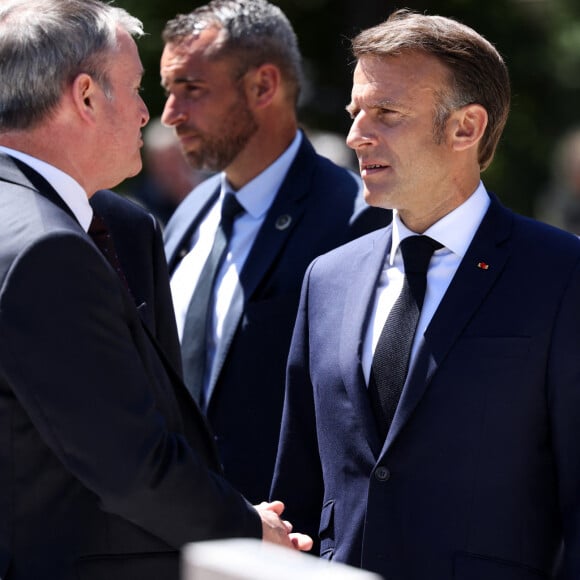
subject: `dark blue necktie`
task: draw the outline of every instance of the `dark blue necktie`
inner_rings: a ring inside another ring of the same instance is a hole
[[[443,246],[427,236],[414,235],[402,240],[400,245],[403,256],[405,275],[402,289],[384,325],[374,353],[369,383],[369,393],[382,439],[386,437],[397,407],[408,372],[411,350],[426,290],[426,275],[433,252]]]
[[[213,290],[216,276],[225,257],[235,218],[244,210],[233,193],[227,193],[224,198],[221,211],[221,219],[216,232],[212,248],[203,268],[189,304],[185,319],[181,345],[185,384],[195,400],[202,406],[204,378],[207,371],[207,339],[208,323],[211,318],[211,310],[213,303]]]

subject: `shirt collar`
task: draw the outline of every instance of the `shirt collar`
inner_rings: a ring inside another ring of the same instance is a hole
[[[490,199],[486,189],[481,180],[474,193],[467,198],[463,203],[427,229],[424,233],[440,243],[453,253],[463,258],[490,204]],[[416,234],[404,225],[400,219],[397,210],[393,210],[393,219],[392,243],[389,262],[392,266],[397,251],[401,241],[407,237]]]
[[[281,185],[285,178],[288,171],[296,156],[302,141],[302,133],[298,131],[293,141],[281,156],[256,177],[241,188],[235,193],[238,200],[248,214],[257,219],[261,218],[268,210],[272,204]],[[232,189],[227,180],[226,175],[222,171],[221,178],[221,188],[220,199],[224,196],[226,192]]]
[[[21,161],[33,169],[43,177],[55,190],[70,209],[84,230],[88,231],[89,226],[92,219],[93,211],[89,203],[87,195],[85,191],[76,180],[56,167],[20,151],[5,147],[0,145],[0,150],[8,155]]]

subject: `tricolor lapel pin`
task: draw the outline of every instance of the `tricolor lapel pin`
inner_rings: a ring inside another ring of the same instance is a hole
[[[484,270],[488,270],[490,265],[485,262],[481,261],[477,263],[477,267],[480,269]]]

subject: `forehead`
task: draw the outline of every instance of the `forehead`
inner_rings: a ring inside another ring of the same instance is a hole
[[[161,59],[161,75],[163,79],[174,80],[173,77],[187,73],[188,76],[208,78],[230,72],[232,65],[226,58],[215,57],[215,49],[220,31],[214,28],[203,29],[198,35],[185,38],[175,42],[168,43],[164,48]]]
[[[447,69],[436,57],[418,52],[408,52],[395,56],[363,56],[358,60],[353,77],[352,99],[353,103],[363,103],[368,100],[384,100],[396,102],[409,103],[429,97],[434,98],[437,93],[448,87],[449,74]]]
[[[110,60],[110,69],[113,74],[117,71],[128,77],[142,77],[144,72],[136,43],[129,33],[120,29],[117,33],[117,50],[112,56]]]

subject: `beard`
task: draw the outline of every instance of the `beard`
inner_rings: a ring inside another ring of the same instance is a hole
[[[244,96],[240,94],[240,99],[228,110],[219,127],[210,134],[197,131],[197,136],[199,140],[198,147],[194,150],[188,150],[184,151],[189,163],[193,168],[206,171],[219,172],[226,169],[246,146],[252,136],[256,133],[258,126],[254,116],[248,107]],[[188,132],[188,128],[182,128],[184,133]]]

